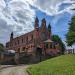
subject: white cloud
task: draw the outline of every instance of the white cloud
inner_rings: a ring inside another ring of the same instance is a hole
[[[34,10],[30,7],[29,2],[28,4],[25,0],[24,2],[21,0],[17,1],[19,0],[14,0],[8,1],[10,0],[5,0],[5,3],[4,0],[0,0],[1,5],[0,6],[0,10],[1,8],[0,13],[0,31],[1,29],[0,34],[1,32],[0,37],[0,42],[4,42],[4,43],[9,39],[6,39],[13,30],[15,34],[15,36],[20,35],[24,33],[28,32],[34,29],[33,25],[32,27],[32,22],[34,22],[35,12],[35,10]]]
[[[2,0],[0,0],[0,11],[2,11],[2,10],[5,6],[5,2]]]
[[[5,41],[6,43],[6,38],[8,38],[8,34],[9,35],[11,31],[14,31],[15,35],[19,35],[27,32],[34,29],[33,25],[32,27],[32,22],[34,22],[34,18],[36,14],[35,11],[36,10],[33,10],[30,6],[31,4],[34,8],[35,7],[43,12],[44,12],[49,15],[55,16],[59,16],[60,17],[55,17],[55,22],[56,20],[55,24],[58,20],[59,19],[60,19],[62,13],[67,12],[71,14],[75,13],[75,12],[71,11],[70,10],[70,9],[75,7],[75,4],[70,5],[69,7],[65,7],[64,9],[60,11],[59,8],[60,10],[60,5],[65,4],[63,3],[68,3],[66,4],[71,3],[69,4],[74,3],[74,1],[66,0],[0,0],[0,20],[1,20],[3,20],[6,24],[4,26],[3,23],[1,25],[1,21],[0,22],[0,30],[1,28],[0,34],[1,32],[0,37],[0,42],[5,39],[4,43]],[[4,27],[4,28],[1,27],[5,26]],[[6,34],[7,36],[4,35]]]
[[[75,1],[67,0],[34,0],[33,4],[31,5],[35,6],[35,7],[49,15],[55,15],[65,12],[69,12],[69,14],[71,10],[70,9],[74,7],[75,7],[72,3],[75,3]],[[64,8],[63,10],[59,11],[60,5],[65,3],[68,4],[72,4],[70,5],[69,6]]]

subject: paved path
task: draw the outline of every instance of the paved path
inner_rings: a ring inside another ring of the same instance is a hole
[[[27,71],[26,73],[26,67],[27,69],[28,65],[22,65],[22,66],[10,67],[3,69],[0,71],[0,75],[28,75]]]

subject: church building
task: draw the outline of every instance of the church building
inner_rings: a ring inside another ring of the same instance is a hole
[[[36,55],[36,50],[37,52],[38,48],[41,48],[42,50],[42,54],[47,55],[45,54],[51,55],[55,55],[59,53],[60,51],[59,44],[55,43],[51,40],[52,35],[50,23],[49,25],[46,25],[46,21],[44,17],[44,19],[42,19],[41,26],[39,26],[39,21],[37,17],[36,18],[34,24],[34,30],[23,35],[19,36],[15,38],[13,38],[14,36],[12,35],[14,35],[12,31],[10,38],[10,41],[6,43],[6,50],[15,50],[15,52],[20,53],[24,52],[29,55]]]

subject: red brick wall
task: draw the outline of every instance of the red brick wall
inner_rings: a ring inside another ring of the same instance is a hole
[[[8,50],[12,49],[15,50],[17,53],[19,51],[20,52],[24,51],[23,48],[25,47],[25,52],[27,49],[27,52],[33,52],[33,50],[34,50],[36,46],[35,45],[39,44],[39,46],[41,42],[43,44],[44,41],[48,39],[48,30],[45,25],[42,25],[39,29],[38,27],[38,31],[36,28],[32,31],[21,36],[15,38],[6,44],[7,46],[7,44],[10,46],[5,48]],[[33,35],[33,40],[32,38]],[[42,24],[44,24],[43,22]],[[27,41],[28,39],[28,43]],[[43,35],[43,33],[44,33],[44,34]],[[50,35],[51,35],[51,34],[50,33]],[[27,39],[27,37],[28,37],[28,38]],[[44,50],[44,47],[43,48]]]

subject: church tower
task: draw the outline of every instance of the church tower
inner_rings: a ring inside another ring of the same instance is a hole
[[[35,45],[36,47],[39,43],[39,21],[37,17],[36,16],[34,28],[35,28],[35,38],[36,36],[35,41]]]
[[[10,41],[14,40],[13,39],[13,32],[12,32],[10,37]]]
[[[46,28],[46,20],[45,19],[46,18],[42,19],[42,23],[41,28]]]
[[[36,16],[35,22],[35,26],[34,24],[35,29],[39,29],[39,21],[37,17]]]
[[[49,23],[48,28],[48,39],[51,39],[51,25]]]

